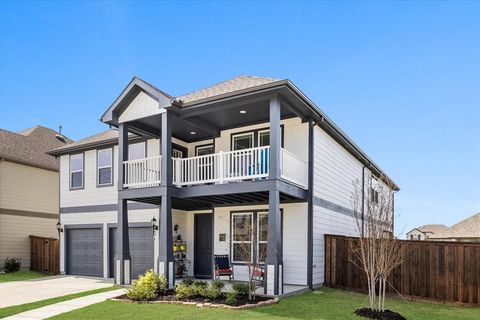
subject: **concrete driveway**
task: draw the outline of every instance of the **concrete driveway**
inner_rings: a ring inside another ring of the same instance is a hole
[[[28,303],[85,291],[108,287],[113,285],[113,279],[108,279],[88,277],[78,276],[56,276],[30,280],[0,283],[0,308]]]

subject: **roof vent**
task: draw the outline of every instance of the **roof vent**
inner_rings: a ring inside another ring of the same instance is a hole
[[[58,132],[55,136],[57,139],[63,143],[66,143],[65,137],[63,136],[61,132],[62,132],[62,125],[59,126],[59,130]]]

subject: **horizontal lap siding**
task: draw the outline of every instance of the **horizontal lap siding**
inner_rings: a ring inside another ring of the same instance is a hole
[[[322,199],[347,209],[352,210],[352,197],[354,190],[354,183],[357,179],[361,184],[362,174],[362,164],[319,127],[315,127],[314,132],[314,197]],[[325,247],[324,234],[354,235],[358,233],[357,225],[353,217],[314,204],[313,209],[313,272],[312,276],[314,285],[322,284],[324,280]]]

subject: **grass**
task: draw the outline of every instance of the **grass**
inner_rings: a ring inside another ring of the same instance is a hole
[[[0,308],[0,318],[9,316],[23,312],[39,308],[48,305],[81,297],[98,293],[119,289],[121,287],[115,286],[103,288],[93,290],[85,291],[73,294],[52,298],[25,304],[12,306],[3,308]]]
[[[327,288],[322,289],[296,296],[281,299],[280,303],[276,305],[241,311],[218,309],[199,308],[190,306],[159,304],[137,304],[111,301],[107,301],[53,317],[52,319],[127,319],[131,320],[138,319],[155,319],[159,317],[163,319],[187,320],[196,319],[259,319],[263,320],[284,319],[364,319],[353,314],[354,310],[367,305],[366,295],[362,294]],[[387,299],[387,308],[400,313],[408,319],[466,320],[480,319],[480,308],[457,307],[440,304],[433,304],[421,302],[410,302],[399,299]]]
[[[17,272],[11,273],[0,274],[0,283],[3,283],[12,281],[16,281],[27,280],[45,277],[50,276],[50,275],[37,272],[28,270],[22,270]]]

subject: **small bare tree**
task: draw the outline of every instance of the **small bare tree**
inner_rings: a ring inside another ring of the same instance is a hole
[[[352,203],[354,215],[359,235],[358,243],[351,243],[351,248],[354,256],[353,263],[364,270],[367,279],[368,295],[369,305],[371,309],[385,311],[385,296],[388,278],[394,268],[402,262],[403,258],[403,251],[397,240],[393,236],[393,225],[394,221],[393,208],[393,186],[383,181],[387,179],[375,179],[368,175],[364,179],[364,186],[358,180],[354,184],[354,193],[352,199]],[[377,300],[376,288],[378,282],[378,298]]]
[[[262,241],[259,242],[259,239],[266,238],[266,230],[261,230],[260,233],[263,231],[264,235],[256,234],[254,229],[251,223],[247,225],[245,224],[241,232],[242,234],[236,236],[240,236],[242,240],[238,241],[234,253],[235,259],[244,262],[248,273],[248,301],[254,301],[256,297],[256,291],[260,282],[263,281],[264,266],[267,250],[267,245]],[[256,244],[259,243],[255,250],[252,250]],[[256,251],[256,256],[251,256],[255,253]]]

